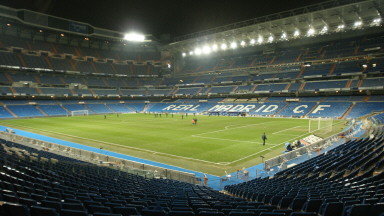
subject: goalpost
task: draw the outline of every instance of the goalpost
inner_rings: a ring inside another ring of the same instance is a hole
[[[84,116],[89,115],[89,111],[87,110],[74,110],[76,111],[71,111],[71,116]]]
[[[315,133],[323,134],[331,132],[333,128],[333,119],[331,118],[317,118],[313,119],[310,119],[309,122],[309,127],[308,125],[309,133],[317,132]]]

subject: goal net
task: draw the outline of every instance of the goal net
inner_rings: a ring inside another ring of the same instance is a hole
[[[309,122],[309,133],[313,133],[315,132],[319,134],[325,134],[331,132],[333,128],[333,119],[331,118],[318,118],[314,119],[310,119]]]
[[[89,115],[89,111],[87,110],[74,110],[76,111],[71,111],[71,116],[82,116]]]

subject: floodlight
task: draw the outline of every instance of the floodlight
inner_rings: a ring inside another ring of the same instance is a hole
[[[268,42],[271,43],[272,43],[274,39],[273,35],[270,35],[268,38]]]
[[[186,55],[186,53],[183,52],[182,55],[184,58]]]
[[[232,49],[236,49],[237,47],[237,43],[236,42],[232,42],[230,45],[230,46]]]
[[[300,34],[300,32],[297,28],[294,32],[294,37],[298,37]]]
[[[171,64],[168,63],[167,66],[170,70],[171,67]]]
[[[376,67],[376,63],[374,63],[373,62],[372,67]]]
[[[307,36],[310,37],[308,36],[313,36],[315,33],[315,29],[311,27],[307,32]]]
[[[287,39],[287,35],[286,32],[283,32],[281,36],[282,41],[283,40]]]
[[[345,25],[343,24],[341,24],[336,28],[340,29],[344,29],[345,27]]]
[[[378,18],[373,19],[372,24],[373,25],[380,25],[380,24],[382,20],[380,17]]]
[[[363,68],[367,68],[369,66],[367,64],[363,64],[362,66]]]
[[[260,44],[263,42],[263,37],[260,35],[258,38],[257,42]]]
[[[223,50],[226,50],[227,48],[227,44],[223,43],[221,46],[222,51]]]
[[[354,26],[356,28],[360,27],[361,25],[362,27],[362,23],[363,24],[361,20],[357,20],[359,21],[355,21]]]
[[[128,33],[124,35],[124,40],[135,42],[144,42],[145,40],[145,35],[134,32],[130,32],[132,33]]]
[[[200,55],[202,52],[203,51],[199,48],[195,48],[194,52],[196,55]]]
[[[216,52],[218,49],[218,45],[217,44],[213,44],[212,47],[212,51]]]
[[[209,54],[211,52],[211,48],[207,45],[205,45],[202,50],[204,54]]]
[[[254,45],[256,43],[255,39],[251,39],[250,42],[251,45]]]
[[[246,42],[245,41],[241,41],[240,45],[244,47],[245,45],[246,47]]]
[[[324,26],[320,32],[320,34],[324,34],[328,32],[328,26]]]
[[[191,55],[194,55],[194,53],[195,52],[191,51],[190,50],[189,55],[193,56]]]

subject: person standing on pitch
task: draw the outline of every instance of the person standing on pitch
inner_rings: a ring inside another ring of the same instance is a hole
[[[261,137],[263,141],[263,146],[264,146],[267,139],[267,137],[265,133],[265,131]]]

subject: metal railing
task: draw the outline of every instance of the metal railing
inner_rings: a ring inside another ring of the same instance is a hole
[[[267,160],[264,163],[264,168],[265,170],[269,170],[273,167],[281,165],[291,160],[306,154],[310,154],[314,152],[316,152],[329,146],[340,136],[345,136],[343,135],[349,134],[354,130],[354,126],[352,124],[350,127],[342,132],[335,134],[324,139],[320,141],[314,143],[297,149],[283,154]],[[281,170],[284,168],[282,167],[279,169]]]
[[[108,166],[108,167],[129,173],[138,175],[143,176],[147,178],[162,178],[176,180],[193,184],[197,183],[195,174],[154,166],[134,161],[119,158],[99,153],[53,143],[30,138],[11,133],[0,131],[0,139],[2,139],[23,145],[37,149],[68,157],[95,164],[102,166]]]

